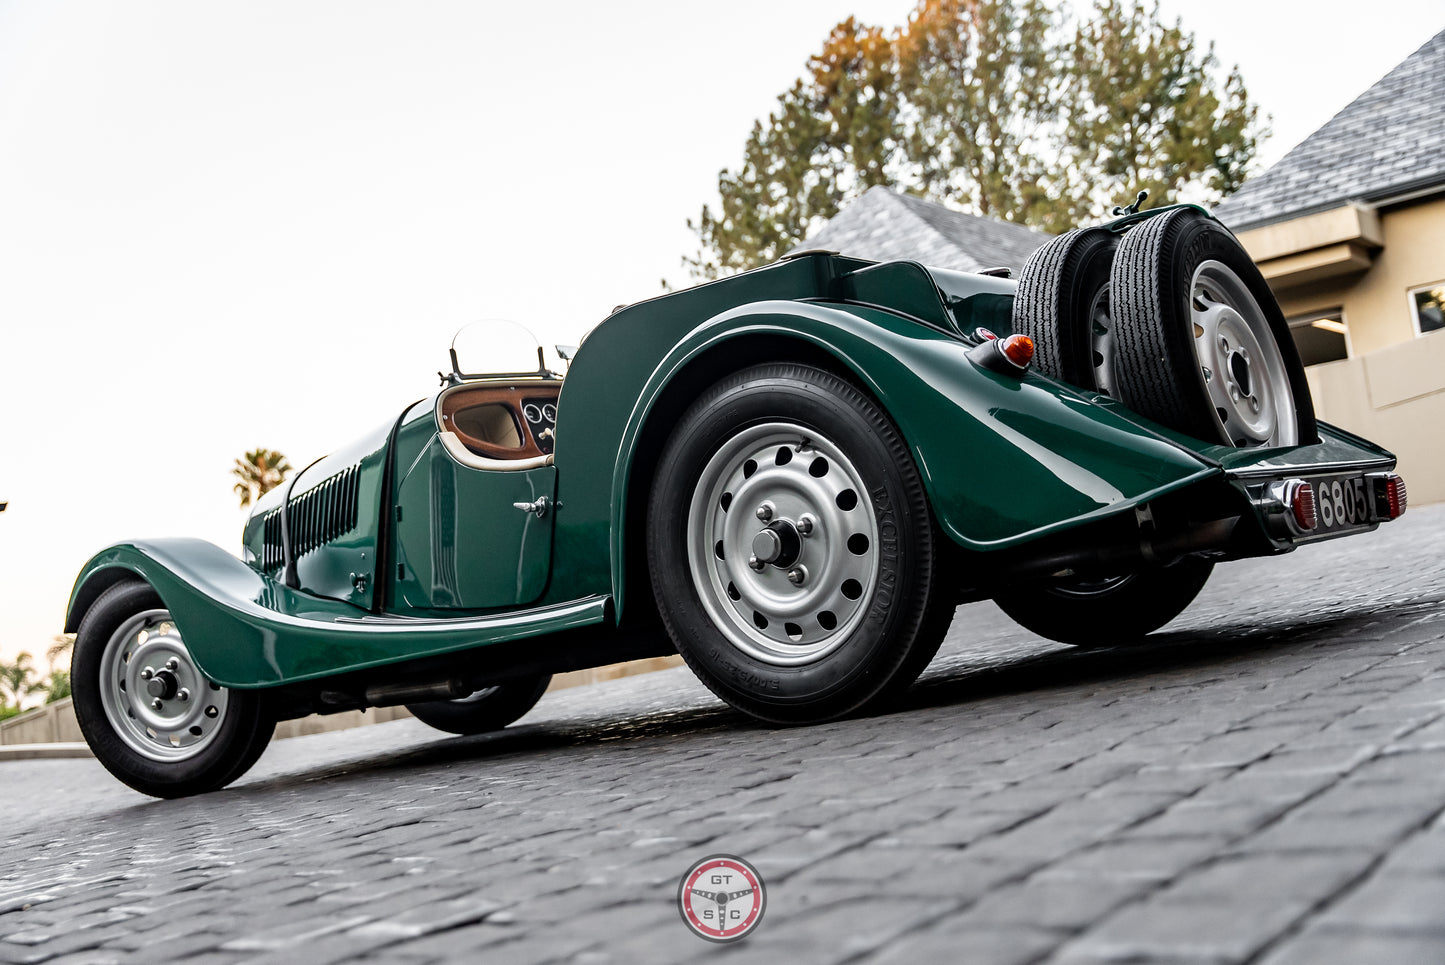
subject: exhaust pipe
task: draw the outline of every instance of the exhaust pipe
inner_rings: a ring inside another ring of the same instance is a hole
[[[1003,569],[1000,575],[1005,579],[1043,579],[1082,568],[1104,571],[1129,570],[1143,564],[1164,564],[1187,554],[1226,549],[1231,543],[1240,517],[1231,517],[1210,522],[1184,532],[1160,539],[1140,538],[1135,544],[1123,543],[1114,545],[1078,547],[1026,559]]]

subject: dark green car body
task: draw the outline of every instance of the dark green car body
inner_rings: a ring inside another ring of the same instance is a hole
[[[1033,574],[1031,559],[1075,551],[1166,508],[1180,539],[1220,518],[1238,519],[1220,558],[1281,553],[1306,540],[1271,526],[1262,490],[1270,481],[1307,473],[1388,471],[1394,456],[1343,431],[1321,424],[1319,440],[1288,448],[1237,450],[1188,438],[1142,418],[1114,400],[1028,372],[1020,376],[981,365],[976,352],[990,335],[1007,336],[1015,282],[1002,278],[809,252],[751,272],[622,308],[592,330],[570,364],[556,404],[556,446],[550,464],[494,472],[460,463],[441,442],[437,395],[407,407],[395,421],[326,458],[263,499],[245,530],[243,558],[197,540],[132,541],[108,547],[85,564],[71,597],[65,629],[74,631],[99,593],[117,581],[139,576],[158,591],[206,677],[231,689],[280,688],[293,698],[293,713],[362,706],[364,686],[377,679],[431,679],[455,664],[477,683],[529,669],[568,670],[673,649],[656,624],[643,546],[647,498],[658,458],[683,410],[715,380],[757,361],[795,361],[835,371],[876,399],[905,439],[923,481],[932,515],[950,543],[959,600],[987,597],[998,578]],[[281,505],[286,498],[296,584],[288,586],[279,541]],[[518,509],[545,496],[548,512]]]

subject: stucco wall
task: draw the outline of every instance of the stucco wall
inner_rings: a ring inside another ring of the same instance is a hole
[[[1318,417],[1361,435],[1397,453],[1400,473],[1405,478],[1411,504],[1445,501],[1445,332],[1438,332],[1358,357],[1309,367],[1306,371]]]
[[[1344,310],[1352,357],[1360,357],[1399,343],[1415,341],[1413,306],[1408,295],[1409,290],[1445,280],[1445,196],[1438,199],[1379,212],[1379,238],[1382,244],[1367,270],[1302,285],[1274,287],[1276,295],[1287,318],[1340,307]],[[1245,234],[1241,239],[1255,257],[1255,246]]]
[[[1416,336],[1411,290],[1445,281],[1445,195],[1383,210],[1353,205],[1240,234],[1240,239],[1265,273],[1287,318],[1343,309],[1351,358],[1310,366],[1306,371],[1319,417],[1382,444],[1398,454],[1412,504],[1445,500],[1445,331]],[[1304,268],[1315,261],[1328,267]]]

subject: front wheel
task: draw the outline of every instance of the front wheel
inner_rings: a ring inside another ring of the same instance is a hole
[[[551,680],[551,674],[540,674],[485,687],[463,698],[406,704],[406,709],[425,724],[442,731],[460,735],[474,735],[501,729],[521,718],[540,700]]]
[[[1214,562],[1197,557],[1184,557],[1169,565],[1105,578],[1058,580],[1043,586],[1035,584],[1002,592],[995,596],[996,604],[1016,622],[1042,637],[1087,649],[1135,643],[1180,615],[1199,594],[1212,572]]]
[[[240,777],[256,762],[268,743],[275,727],[259,693],[224,688],[208,680],[193,660],[178,627],[154,589],[142,582],[123,582],[103,592],[83,618],[74,645],[72,668],[73,705],[83,734],[100,763],[131,788],[156,797],[176,798],[221,788]]]
[[[819,722],[878,705],[903,692],[933,657],[954,611],[939,575],[939,542],[917,470],[901,437],[877,405],[851,384],[825,371],[803,365],[771,364],[745,370],[720,382],[693,404],[672,433],[654,480],[648,512],[647,550],[654,591],[664,623],[686,662],[714,693],[739,710],[775,724]]]

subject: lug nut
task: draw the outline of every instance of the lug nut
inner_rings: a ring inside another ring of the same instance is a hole
[[[765,501],[758,506],[755,512],[756,518],[763,522],[769,522],[774,516],[775,508],[771,502]]]
[[[748,564],[750,568],[756,571],[760,571],[763,570],[766,564],[760,560],[757,556],[754,555],[749,557]]]
[[[161,699],[157,698],[152,700],[151,707],[158,712],[164,708],[164,703]]]
[[[151,668],[147,667],[142,670],[139,675],[141,680],[149,680],[155,675]]]
[[[191,695],[188,689],[182,688],[177,692],[176,697],[177,700],[184,702],[189,700]]]
[[[807,574],[805,568],[800,565],[789,570],[787,575],[790,582],[796,585],[801,585],[805,582]]]
[[[171,657],[166,663],[166,669],[173,671],[177,670],[179,667],[178,659]]]
[[[815,526],[815,518],[810,514],[804,514],[797,519],[796,528],[800,536],[807,537],[811,534]]]

